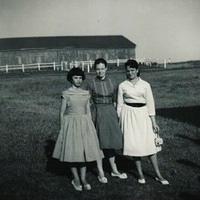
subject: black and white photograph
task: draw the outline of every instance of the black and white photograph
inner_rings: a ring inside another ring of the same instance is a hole
[[[200,200],[200,40],[200,0],[41,0],[0,0],[0,200],[7,200],[180,200]]]

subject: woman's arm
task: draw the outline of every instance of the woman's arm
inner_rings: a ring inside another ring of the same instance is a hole
[[[156,121],[155,106],[155,104],[154,99],[152,91],[150,84],[148,84],[146,90],[146,102],[148,110],[149,116],[151,120],[152,124],[152,126],[154,133],[158,133],[159,131],[159,127]]]
[[[60,113],[60,131],[63,127],[63,123],[64,115],[66,108],[66,103],[67,103],[66,99],[62,96],[61,104]]]
[[[160,129],[156,121],[155,115],[151,115],[150,117],[152,124],[152,126],[154,133],[158,133]]]
[[[147,108],[148,110],[149,116],[155,116],[155,104],[153,95],[152,90],[150,84],[147,84],[146,87],[146,93],[145,95]]]
[[[118,118],[120,115],[122,106],[124,102],[123,97],[123,91],[121,86],[120,84],[118,88],[117,103],[117,110]]]
[[[91,101],[89,98],[87,105],[87,113],[92,119],[91,112],[91,108],[90,110],[91,104],[90,100]]]
[[[117,103],[117,94],[118,86],[114,80],[113,81],[112,79],[111,84],[113,87],[113,92],[112,101],[115,108],[116,108],[117,104],[116,101]]]

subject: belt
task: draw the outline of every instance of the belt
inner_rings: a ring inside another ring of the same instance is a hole
[[[133,107],[142,107],[146,105],[145,103],[129,103],[125,102],[126,105]]]

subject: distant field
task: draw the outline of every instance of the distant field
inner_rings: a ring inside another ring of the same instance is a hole
[[[198,60],[194,61],[188,61],[182,62],[172,63],[168,63],[166,64],[166,68],[168,69],[183,68],[181,69],[188,68],[196,68],[200,67],[200,61]],[[160,64],[157,66],[161,67],[164,67],[164,64]]]
[[[60,104],[60,97],[61,91],[69,85],[66,81],[65,73],[61,72],[33,73],[1,75],[0,79],[0,150],[0,200],[42,200],[46,199],[51,200],[68,200],[77,199],[92,200],[96,199],[103,200],[111,199],[122,200],[177,200],[200,199],[200,119],[200,67],[195,68],[176,70],[164,70],[142,71],[141,77],[150,82],[153,90],[156,102],[157,114],[157,119],[161,129],[161,133],[164,139],[163,151],[158,154],[161,172],[170,182],[170,186],[162,186],[153,179],[154,175],[152,168],[148,160],[144,161],[144,170],[146,174],[147,184],[142,186],[137,183],[137,175],[133,161],[129,158],[119,157],[117,161],[122,171],[127,171],[129,178],[126,180],[121,180],[114,178],[109,175],[109,169],[105,161],[106,176],[110,182],[106,185],[102,185],[97,181],[95,165],[91,163],[88,174],[88,179],[94,189],[89,192],[76,193],[70,183],[71,178],[68,167],[51,158],[51,154],[59,129],[59,123],[58,119]],[[125,74],[121,72],[114,72],[109,75],[118,82],[120,82],[125,79]],[[92,79],[93,75],[87,75],[88,79]]]

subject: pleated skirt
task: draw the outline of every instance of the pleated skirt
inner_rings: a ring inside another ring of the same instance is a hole
[[[97,132],[101,149],[113,149],[118,150],[122,149],[122,133],[120,128],[119,123],[118,117],[115,109],[113,105],[111,104],[96,104],[95,119],[94,119]]]
[[[151,120],[148,114],[147,108],[146,106],[140,107],[132,107],[127,105],[123,105],[121,112],[120,119],[120,123],[121,129],[123,133],[124,144],[123,151],[123,155],[131,156],[140,157],[146,156],[154,154],[158,152],[158,150],[155,145],[155,135],[153,131]]]
[[[57,139],[53,153],[53,157],[63,162],[89,162],[104,158],[103,153],[100,149],[99,143],[96,131],[94,125],[90,116],[86,115],[83,115],[73,114],[71,115],[65,115],[64,118],[64,124],[63,128],[60,132]]]

